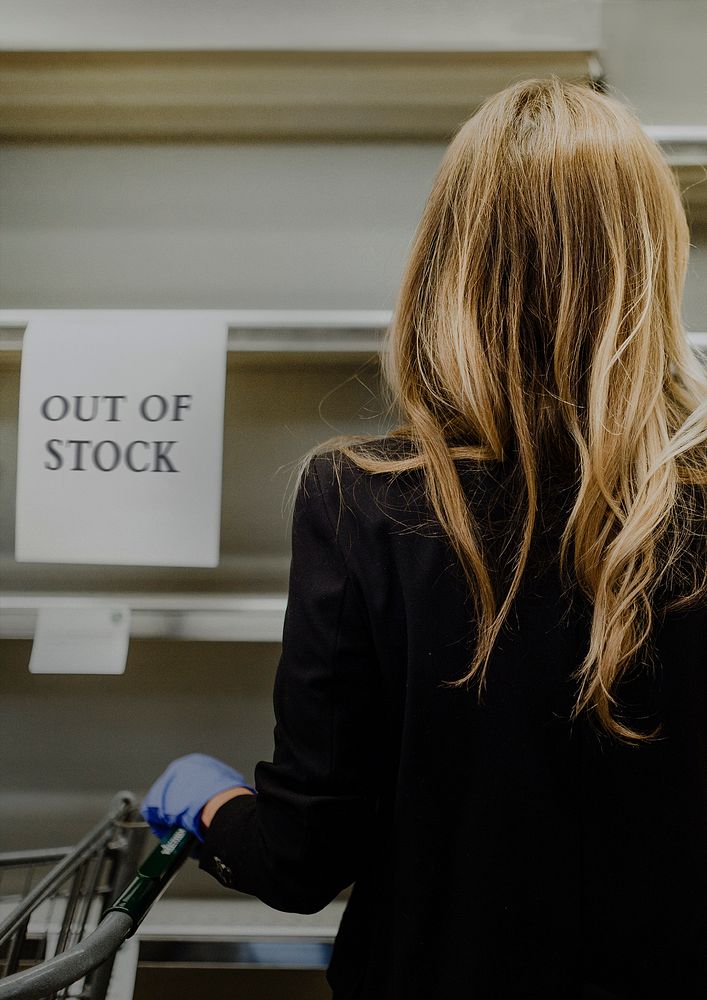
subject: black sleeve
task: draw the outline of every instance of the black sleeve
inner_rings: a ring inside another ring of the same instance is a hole
[[[256,796],[238,796],[216,812],[201,850],[200,867],[231,888],[254,895],[278,910],[307,913],[317,912],[357,878],[373,833],[379,783],[375,768],[379,735],[380,673],[373,648],[366,610],[357,584],[348,569],[336,528],[340,513],[330,458],[320,457],[311,462],[300,484],[293,514],[291,567],[282,645],[273,694],[275,718],[273,762],[258,762],[255,771]]]

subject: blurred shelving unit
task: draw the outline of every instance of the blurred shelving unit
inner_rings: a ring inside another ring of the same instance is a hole
[[[217,569],[199,569],[16,563],[11,555],[12,539],[7,532],[0,557],[0,639],[32,639],[38,608],[120,603],[131,610],[131,637],[143,639],[280,642],[282,631],[288,563],[288,541],[282,499],[287,485],[260,492],[257,484],[261,470],[258,458],[266,449],[268,469],[282,457],[282,466],[292,465],[314,441],[308,436],[320,413],[322,397],[344,395],[344,403],[334,405],[332,434],[347,430],[369,431],[383,423],[378,396],[378,357],[390,313],[378,311],[218,311],[180,310],[178,315],[221,320],[228,331],[228,364],[224,442],[224,477],[221,560]],[[7,389],[3,427],[7,430],[15,419],[23,334],[28,322],[46,311],[0,311],[0,367]],[[350,414],[363,406],[374,407],[362,428]],[[56,316],[98,317],[98,311],[50,311]],[[5,504],[10,503],[15,483],[6,483]],[[167,317],[177,311],[164,310],[158,314]]]
[[[285,608],[286,551],[259,554],[232,545],[223,552],[219,569],[203,571],[128,567],[40,566],[14,563],[6,549],[1,558],[2,577],[15,585],[0,592],[0,638],[32,639],[39,607],[75,607],[98,604],[122,604],[131,608],[131,634],[133,638],[238,642],[280,642]],[[371,362],[377,379],[376,361],[391,314],[379,311],[208,311],[209,318],[220,317],[228,330],[230,401],[238,400],[238,375],[261,382],[273,377],[290,380],[297,371],[298,396],[306,395],[305,375],[316,373],[317,393],[323,388],[321,378],[333,384]],[[43,315],[43,311],[0,311],[0,363],[18,372],[24,329],[33,316]],[[707,352],[707,333],[691,333],[690,340],[698,350]],[[224,462],[224,482],[241,464]],[[227,408],[226,428],[234,432],[234,410]],[[85,319],[97,314],[85,309],[74,314]],[[178,581],[179,590],[163,589],[165,583]],[[196,322],[205,313],[191,310]],[[316,409],[316,398],[310,398],[311,410]],[[226,531],[225,543],[233,542]]]
[[[602,70],[593,49],[576,41],[560,45],[549,29],[544,44],[536,37],[531,48],[524,33],[518,29],[500,48],[438,51],[417,47],[412,50],[282,50],[58,51],[8,51],[0,54],[0,141],[218,141],[443,140],[487,97],[516,77],[552,74],[574,78],[600,78]]]
[[[667,160],[677,175],[679,185],[683,195],[689,222],[695,227],[707,225],[707,125],[646,125],[643,130],[661,146]]]

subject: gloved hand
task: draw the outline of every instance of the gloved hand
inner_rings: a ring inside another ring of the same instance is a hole
[[[200,826],[200,814],[207,801],[214,795],[235,787],[245,787],[255,792],[254,788],[246,783],[243,775],[221,761],[207,755],[194,753],[179,758],[171,762],[166,769],[150,788],[141,806],[140,812],[156,836],[161,838],[175,825],[192,832],[202,843],[204,839]]]

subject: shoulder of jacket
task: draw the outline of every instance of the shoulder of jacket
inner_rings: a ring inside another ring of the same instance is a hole
[[[326,499],[333,500],[340,498],[365,505],[366,500],[387,495],[395,483],[406,493],[415,492],[415,485],[424,482],[421,468],[394,470],[389,468],[375,471],[366,468],[339,448],[333,448],[314,456],[307,475],[314,475]],[[412,445],[402,439],[383,436],[368,441],[363,445],[354,445],[352,451],[388,462],[404,459],[413,455]]]

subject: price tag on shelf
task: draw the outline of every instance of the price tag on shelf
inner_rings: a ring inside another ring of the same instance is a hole
[[[75,674],[122,674],[125,669],[129,644],[130,622],[130,608],[122,605],[66,607],[41,607],[38,611],[34,638],[29,667],[30,673]]]
[[[24,337],[21,372],[15,558],[22,562],[188,566],[217,566],[219,555],[223,422],[227,335],[224,323],[207,315],[123,314],[117,311],[32,318]]]

